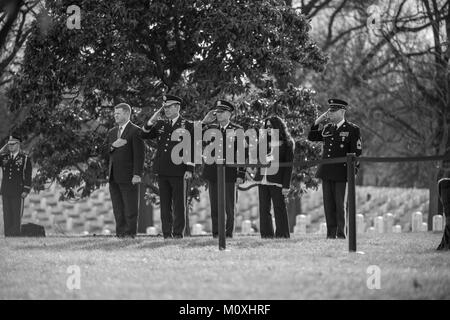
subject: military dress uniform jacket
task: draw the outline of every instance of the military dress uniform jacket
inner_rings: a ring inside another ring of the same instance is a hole
[[[159,120],[152,126],[145,124],[141,135],[143,139],[157,139],[157,149],[153,165],[154,173],[161,176],[176,177],[183,177],[186,171],[193,172],[195,167],[193,162],[194,142],[194,127],[192,122],[185,119],[180,116],[172,127],[171,120]],[[191,154],[189,155],[190,161],[185,163],[177,164],[174,163],[171,157],[172,151],[173,148],[182,141],[182,138],[176,141],[171,141],[172,133],[177,130],[188,130],[191,137]]]
[[[7,154],[0,155],[0,165],[3,169],[3,175],[0,193],[4,196],[18,196],[20,197],[23,192],[29,193],[31,189],[32,171],[32,166],[30,158],[24,152],[19,152],[19,153],[14,160],[9,153]]]
[[[321,128],[321,125],[313,125],[308,135],[308,140],[313,141],[323,141],[323,149],[322,158],[325,159],[344,157],[349,153],[355,153],[357,157],[362,154],[362,149],[360,131],[359,127],[352,123],[346,121],[337,129],[331,124],[327,124]],[[347,181],[347,172],[346,163],[338,163],[336,164],[323,164],[319,165],[316,177],[318,178],[335,181]]]
[[[229,130],[243,129],[242,127],[230,121],[225,130],[222,131],[223,151],[223,157],[226,158],[226,148],[234,148],[234,152],[235,158],[233,163],[237,163],[237,150],[238,146],[236,137],[234,140],[234,144],[226,146],[226,131]],[[225,165],[225,182],[231,182],[235,183],[237,180],[237,178],[245,179],[245,168],[241,167],[238,168],[234,167],[230,167]],[[209,181],[216,182],[217,180],[217,167],[216,162],[212,164],[205,164],[202,176],[205,179]],[[211,123],[203,126],[202,131],[204,132],[209,129],[215,129],[220,130],[220,125],[217,123]],[[206,145],[213,142],[214,138],[209,142]],[[212,152],[212,156],[214,157],[216,153]],[[244,152],[247,153],[247,150]],[[247,155],[244,156],[247,157]]]

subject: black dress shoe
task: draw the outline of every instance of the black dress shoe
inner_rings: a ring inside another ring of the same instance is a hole
[[[137,236],[134,234],[126,234],[125,233],[124,238],[129,238],[133,239]]]
[[[173,238],[178,239],[182,239],[183,237],[183,235],[177,234],[178,235],[174,235]]]
[[[116,237],[119,238],[124,238],[125,236],[125,234],[123,233],[120,233],[116,234]]]
[[[164,235],[164,237],[163,235],[164,239],[172,239],[173,238],[172,235]]]

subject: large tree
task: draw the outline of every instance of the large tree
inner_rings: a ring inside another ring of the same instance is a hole
[[[82,187],[82,196],[87,195],[102,183],[106,173],[105,159],[101,149],[106,129],[113,126],[111,111],[116,103],[126,101],[133,107],[135,121],[139,123],[160,105],[158,98],[163,91],[181,95],[185,101],[183,112],[192,120],[201,118],[215,99],[225,97],[238,102],[250,97],[266,102],[266,109],[274,107],[274,112],[286,112],[273,106],[291,107],[298,123],[315,116],[314,94],[309,90],[290,89],[278,91],[279,84],[276,80],[292,72],[299,66],[316,71],[322,71],[326,60],[321,51],[309,37],[310,26],[306,17],[279,0],[172,1],[146,0],[95,2],[87,1],[48,1],[45,14],[49,19],[49,26],[45,33],[39,32],[39,22],[35,24],[26,49],[22,72],[16,77],[9,95],[11,111],[29,107],[28,118],[19,126],[36,144],[32,154],[40,169],[34,183],[38,189],[46,182],[55,180],[67,189],[66,196],[75,197],[75,188]],[[67,29],[67,19],[74,18],[66,9],[71,5],[78,5],[81,10],[80,29]],[[306,142],[302,130],[297,130],[297,139],[307,155],[317,156],[318,151]],[[251,119],[244,116],[247,104],[242,104],[236,119],[247,127]],[[299,172],[299,177],[311,185],[310,171]],[[151,157],[147,159],[151,177]]]
[[[0,113],[2,116],[0,119],[0,142],[7,135],[15,124],[20,122],[26,114],[25,108],[19,112],[10,112],[5,96],[7,90],[12,81],[13,77],[21,67],[21,58],[23,55],[23,48],[27,39],[31,32],[31,23],[35,17],[39,9],[40,0],[2,0],[0,3]]]
[[[450,2],[443,0],[419,0],[361,1],[343,0],[337,1],[313,0],[296,2],[312,20],[313,35],[321,46],[330,55],[330,61],[324,73],[313,77],[313,82],[319,93],[318,101],[325,101],[326,96],[335,95],[347,97],[353,106],[352,115],[361,126],[365,144],[364,154],[372,156],[411,156],[444,154],[450,151],[449,129],[450,87],[449,62],[450,56]],[[437,200],[435,187],[440,165],[426,163],[364,165],[372,174],[366,176],[374,178],[370,183],[410,187],[430,187],[430,218],[436,211]]]

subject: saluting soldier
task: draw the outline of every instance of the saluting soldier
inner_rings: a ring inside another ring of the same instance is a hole
[[[227,153],[225,148],[234,148],[234,154],[237,158],[237,141],[235,140],[233,144],[227,144],[226,134],[229,130],[229,135],[233,135],[233,130],[242,129],[242,127],[230,121],[231,116],[235,109],[233,104],[225,100],[218,100],[215,104],[214,108],[210,110],[202,121],[203,127],[203,131],[210,129],[217,129],[221,131],[222,135],[222,141],[218,146],[223,148],[223,156],[225,160]],[[230,167],[225,165],[225,200],[226,222],[226,237],[232,238],[234,226],[235,199],[236,185],[244,183],[245,169],[243,168]],[[218,237],[218,208],[217,163],[205,164],[202,177],[208,181],[211,210],[212,228],[213,237]],[[214,151],[211,156],[215,157]]]
[[[3,174],[1,190],[3,205],[4,231],[5,237],[14,236],[20,236],[21,219],[23,214],[24,201],[31,189],[32,168],[32,164],[28,155],[21,151],[20,146],[21,140],[18,135],[10,135],[7,145],[2,148],[0,154],[0,165],[3,170]]]
[[[174,95],[163,95],[163,106],[151,117],[143,127],[142,138],[147,139],[157,139],[157,149],[154,161],[154,171],[158,176],[158,183],[160,195],[160,204],[162,228],[163,235],[165,239],[172,238],[182,238],[186,222],[185,216],[186,196],[187,192],[186,187],[186,180],[191,178],[195,167],[193,161],[176,164],[171,157],[173,148],[181,141],[179,140],[172,141],[172,134],[177,130],[188,130],[193,140],[193,123],[180,116],[180,109],[183,102],[181,98]],[[193,151],[191,148],[191,155],[188,157],[193,160]]]
[[[344,157],[349,153],[354,153],[359,157],[362,152],[362,148],[360,130],[358,126],[345,120],[345,114],[348,104],[346,101],[338,99],[328,99],[329,109],[316,120],[308,135],[310,141],[323,141],[323,151],[322,158],[325,159]],[[344,205],[346,184],[347,180],[347,172],[346,163],[339,163],[335,164],[323,164],[318,166],[317,177],[322,179],[322,184],[324,208],[327,226],[327,238],[338,238],[345,239],[345,210]]]

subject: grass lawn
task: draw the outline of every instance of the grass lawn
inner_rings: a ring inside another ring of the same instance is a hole
[[[436,252],[435,248],[440,241],[442,233],[404,233],[406,234],[363,235],[358,238],[358,249],[365,254],[348,253],[348,242],[343,240],[325,240],[322,236],[311,234],[296,237],[289,240],[263,240],[258,237],[236,237],[227,242],[228,251],[219,251],[216,240],[209,237],[197,237],[166,241],[160,238],[144,237],[126,240],[109,237],[53,237],[36,239],[26,238],[0,238],[0,299],[231,299],[450,299],[450,252]],[[69,274],[66,269],[73,265],[79,266],[81,273],[81,289],[69,290],[66,285]],[[368,277],[367,268],[373,265],[380,267],[380,289],[368,290],[367,283]]]

